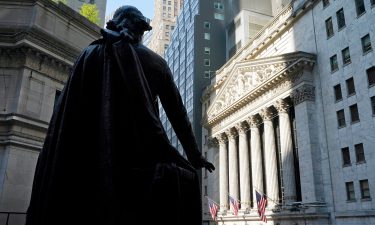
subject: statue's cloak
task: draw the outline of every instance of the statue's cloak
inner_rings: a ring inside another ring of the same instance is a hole
[[[197,171],[177,151],[170,143],[159,119],[157,97],[159,97],[178,136],[189,158],[200,157],[188,118],[180,96],[175,86],[169,69],[164,60],[140,44],[132,44],[117,33],[103,30],[103,38],[90,44],[77,59],[71,74],[58,101],[50,123],[44,145],[37,162],[30,205],[28,209],[26,225],[66,225],[70,224],[91,225],[139,225],[148,224],[178,225],[182,224],[197,225],[201,224],[201,198]],[[174,166],[168,162],[172,162],[181,167],[175,171]]]

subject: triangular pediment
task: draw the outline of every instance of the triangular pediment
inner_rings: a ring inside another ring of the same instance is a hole
[[[247,103],[252,98],[254,98],[263,92],[267,90],[270,86],[275,85],[280,81],[286,78],[296,79],[295,74],[303,68],[307,67],[312,68],[315,62],[315,55],[302,52],[295,52],[272,57],[263,58],[250,60],[246,60],[235,63],[231,70],[227,72],[226,78],[208,110],[205,123],[213,123],[224,116],[228,113],[228,108],[238,108]]]

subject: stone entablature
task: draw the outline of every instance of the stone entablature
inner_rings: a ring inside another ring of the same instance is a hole
[[[296,86],[304,80],[312,82],[312,77],[307,77],[303,74],[303,70],[311,70],[315,63],[315,55],[302,52],[296,52],[268,58],[243,61],[236,64],[232,71],[228,74],[228,78],[218,92],[217,96],[213,99],[211,107],[207,110],[207,116],[202,124],[212,126],[228,117],[233,117],[237,118],[244,107],[256,107],[259,99],[263,102],[264,96],[268,99],[272,98],[271,94],[276,96],[280,94],[280,89],[286,90],[291,89]]]

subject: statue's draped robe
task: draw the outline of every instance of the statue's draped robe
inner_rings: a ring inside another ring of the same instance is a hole
[[[79,57],[59,99],[52,117],[43,148],[39,156],[36,168],[30,205],[28,211],[26,225],[65,225],[69,224],[106,225],[147,225],[151,224],[176,225],[201,225],[201,198],[197,171],[171,145],[159,119],[157,108],[159,98],[178,137],[189,159],[201,157],[188,117],[168,66],[162,58],[140,44],[133,44],[111,32],[102,30],[104,38],[91,43]],[[160,164],[163,162],[173,162],[186,169],[170,170],[171,166]]]

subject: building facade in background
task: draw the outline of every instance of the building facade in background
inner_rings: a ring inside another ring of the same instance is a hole
[[[0,1],[0,225],[23,225],[25,221],[25,213],[29,204],[36,163],[39,153],[42,148],[54,107],[55,102],[62,90],[69,75],[76,58],[87,45],[100,37],[99,27],[90,22],[73,10],[63,4],[56,4],[49,0],[8,0]]]
[[[104,27],[106,22],[105,15],[107,3],[107,0],[67,0],[67,5],[73,9],[78,12],[80,11],[81,7],[84,3],[89,4],[94,4],[96,5],[98,10],[99,10],[100,19],[99,24],[102,27]]]
[[[185,0],[154,0],[154,17],[151,22],[151,26],[153,27],[153,31],[148,43],[146,46],[160,55],[163,56],[165,51],[168,46],[171,39],[171,35],[175,28],[176,19],[180,12],[183,4]]]
[[[275,17],[245,44],[216,73],[202,95],[203,110],[202,151],[217,169],[211,175],[203,170],[202,181],[203,194],[211,198],[221,206],[217,221],[213,223],[207,204],[203,202],[205,224],[248,225],[261,224],[256,199],[256,192],[267,195],[267,203],[265,214],[269,224],[280,225],[298,224],[323,225],[375,225],[375,156],[373,152],[375,148],[375,55],[374,51],[375,33],[373,24],[375,20],[375,1],[355,0],[351,1],[317,0],[297,0],[289,2],[272,1],[272,13]],[[241,202],[239,214],[235,215],[229,200],[229,195]],[[244,25],[251,27],[251,21]]]

